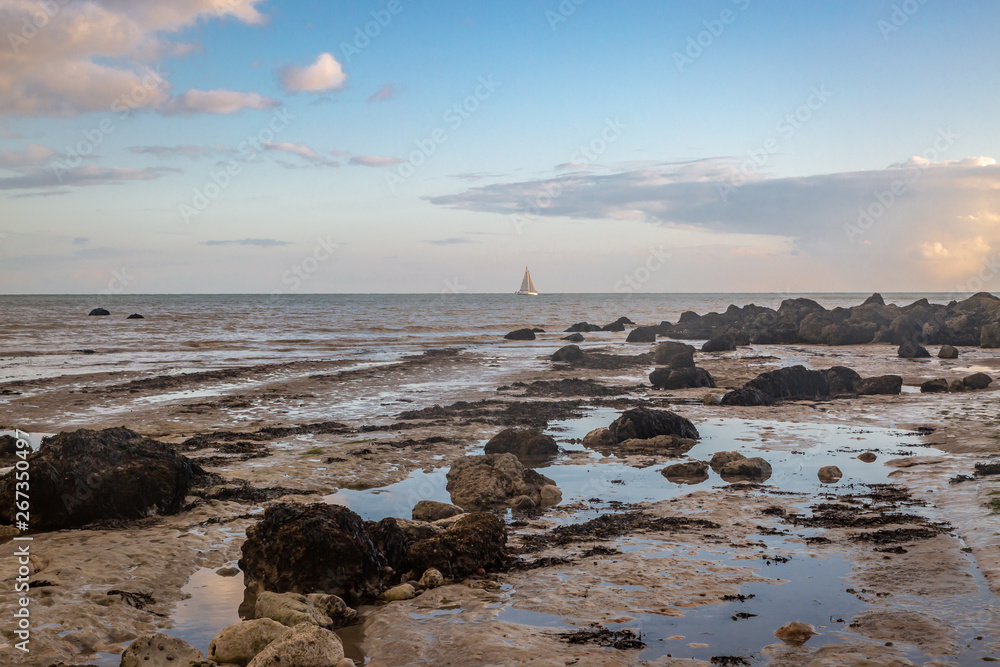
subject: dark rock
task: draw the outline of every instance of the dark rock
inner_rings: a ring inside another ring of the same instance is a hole
[[[572,362],[583,358],[583,351],[576,345],[566,345],[555,352],[551,357],[552,361],[561,362]]]
[[[535,332],[529,328],[524,328],[522,329],[514,330],[505,335],[504,338],[510,340],[522,340],[526,341],[535,340]]]
[[[940,393],[949,391],[948,379],[943,378],[924,381],[919,388],[922,393]]]
[[[384,554],[377,550],[360,516],[344,506],[321,503],[307,505],[295,504],[276,504],[267,508],[261,521],[247,529],[247,539],[243,545],[239,566],[250,582],[260,583],[267,591],[307,593],[320,591],[338,596],[348,601],[373,598],[380,591],[387,564]]]
[[[96,308],[91,310],[88,314],[90,316],[109,316],[110,312],[103,308]]]
[[[704,368],[692,367],[676,369],[659,368],[650,373],[649,379],[654,388],[663,389],[671,389],[696,388],[700,387],[715,388],[716,385],[711,375]]]
[[[681,368],[694,367],[695,363],[693,357],[695,350],[693,346],[683,343],[670,341],[658,344],[655,350],[655,361],[657,365],[675,368]]]
[[[984,389],[988,387],[993,381],[992,377],[985,373],[978,372],[963,378],[962,383],[966,388],[974,390]]]
[[[525,466],[511,453],[502,453],[479,456],[466,456],[454,462],[446,476],[448,490],[454,503],[467,510],[475,510],[506,506],[517,497],[527,495],[537,505],[541,505],[541,486],[556,484],[552,480]]]
[[[712,457],[710,463],[711,469],[717,473],[721,471],[724,466],[732,462],[747,459],[744,455],[734,451],[721,451],[715,453]]]
[[[857,381],[861,380],[861,376],[855,370],[842,366],[835,366],[826,370],[831,396],[835,396],[854,393],[854,386]]]
[[[742,481],[764,481],[770,478],[772,471],[770,464],[762,458],[758,457],[753,457],[734,460],[722,466],[719,472],[720,476],[727,482]]]
[[[775,399],[769,395],[759,390],[751,388],[741,388],[729,392],[722,397],[721,405],[728,406],[767,406],[775,404]]]
[[[196,482],[207,478],[207,474],[198,464],[178,454],[169,445],[151,440],[122,426],[98,431],[84,429],[62,433],[44,440],[39,450],[27,456],[31,472],[31,527],[36,530],[53,530],[76,527],[100,520],[132,520],[147,517],[152,513],[173,514],[180,511],[191,488]],[[0,510],[8,521],[14,518],[16,484],[15,471],[11,471],[0,480]]]
[[[535,327],[530,330],[534,333],[544,333],[545,331],[544,329],[537,327]]]
[[[702,345],[701,352],[714,352],[735,351],[737,347],[735,336],[730,335],[725,335],[710,339]]]
[[[980,333],[979,345],[984,348],[996,348],[1000,347],[1000,324],[996,323],[990,323],[983,326]]]
[[[952,380],[949,384],[949,392],[956,393],[964,392],[968,389],[961,380]]]
[[[661,471],[662,475],[672,482],[682,484],[696,484],[706,481],[709,477],[708,473],[709,463],[704,461],[689,461],[668,466]]]
[[[878,395],[882,394],[891,395],[895,395],[901,393],[902,379],[899,375],[884,375],[863,379],[855,383],[855,392],[860,395]]]
[[[630,439],[647,439],[662,435],[676,435],[683,438],[699,439],[700,435],[691,421],[670,411],[662,410],[653,410],[645,408],[633,408],[625,412],[609,426],[609,431],[614,441],[619,442]]]
[[[868,305],[875,304],[883,306],[885,305],[884,299],[880,293],[875,293],[864,301],[863,305]]]
[[[828,376],[825,371],[815,371],[807,369],[802,365],[782,368],[760,374],[744,386],[745,389],[755,389],[764,393],[776,400],[824,398],[830,396],[830,386]]]
[[[931,356],[928,350],[918,343],[911,341],[905,341],[898,347],[898,356],[904,358],[928,358]]]
[[[601,331],[608,332],[622,332],[626,329],[624,323],[620,322],[613,322],[608,324],[601,327]]]
[[[599,325],[594,325],[585,321],[583,322],[577,323],[564,330],[568,333],[587,333],[597,331],[601,331],[602,327]]]
[[[554,438],[541,432],[539,429],[529,428],[510,428],[502,430],[490,439],[485,446],[485,454],[511,453],[520,458],[531,458],[550,457],[558,454],[559,448]]]
[[[415,543],[409,548],[408,559],[414,570],[420,573],[432,567],[447,576],[464,577],[476,572],[481,568],[487,571],[495,570],[503,566],[507,558],[506,548],[507,536],[503,520],[495,515],[487,513],[474,513],[460,518],[442,534]]]
[[[136,313],[134,313],[129,315],[126,319],[130,320],[139,319],[145,319],[143,315]]]
[[[0,465],[6,466],[12,465],[16,462],[18,449],[17,445],[18,439],[10,435],[2,435],[0,438]]]
[[[941,346],[940,351],[939,349],[938,357],[942,359],[954,359],[958,358],[959,354],[958,349],[950,345],[946,344]]]
[[[566,337],[562,338],[562,340],[573,342],[582,342],[586,339],[579,333],[574,333]]]
[[[626,338],[626,342],[645,343],[650,343],[655,342],[660,327],[654,326],[641,326],[632,330]]]
[[[426,500],[422,500],[417,502],[412,511],[411,515],[414,520],[431,522],[451,517],[463,513],[464,510],[456,505],[437,501]]]

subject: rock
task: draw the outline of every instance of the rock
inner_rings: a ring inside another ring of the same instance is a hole
[[[129,315],[126,319],[129,320],[141,319],[145,319],[143,315],[136,313],[134,313]]]
[[[447,488],[454,503],[467,510],[482,509],[506,505],[513,499],[522,495],[528,495],[536,505],[540,504],[540,488],[547,484],[555,484],[552,480],[523,465],[513,454],[507,453],[480,456],[467,456],[455,461],[447,474]]]
[[[659,331],[659,327],[655,326],[640,326],[630,331],[626,339],[626,342],[633,343],[652,343],[656,341],[656,337]]]
[[[160,633],[141,636],[134,640],[122,654],[120,667],[187,667],[192,663],[202,662],[206,660],[205,655],[194,647],[180,639]]]
[[[576,345],[567,345],[556,351],[551,357],[552,361],[561,362],[572,362],[582,359],[584,355],[581,349]]]
[[[534,508],[538,505],[529,495],[522,495],[516,497],[508,503],[513,509],[522,510],[529,510]]]
[[[540,493],[541,505],[544,507],[557,505],[562,502],[562,492],[556,485],[545,485],[541,487]]]
[[[654,356],[655,364],[672,368],[679,368],[694,367],[695,363],[693,357],[695,350],[694,346],[678,342],[669,341],[658,344],[655,350]]]
[[[198,464],[178,454],[168,445],[144,437],[126,428],[117,427],[98,431],[83,429],[46,438],[38,451],[28,455],[27,460],[31,470],[31,523],[33,529],[43,531],[77,527],[96,521],[108,519],[139,519],[155,513],[174,514],[181,510],[192,486],[208,475]],[[15,470],[0,478],[0,505],[5,517],[13,518],[16,489]]]
[[[797,365],[763,373],[744,385],[744,389],[756,389],[776,400],[814,399],[830,396],[830,386],[827,372],[810,370],[801,365]]]
[[[535,332],[529,328],[524,328],[512,331],[505,335],[504,339],[510,340],[527,341],[536,340]]]
[[[379,599],[386,601],[399,601],[413,599],[416,595],[416,591],[413,586],[408,583],[404,583],[393,587],[383,592],[379,595]]]
[[[959,354],[958,349],[950,345],[946,344],[941,346],[940,351],[939,349],[938,357],[942,359],[954,359],[958,358]]]
[[[898,347],[898,356],[904,358],[930,358],[930,353],[926,348],[913,341],[905,341]]]
[[[443,574],[438,570],[434,568],[428,568],[423,573],[419,581],[420,586],[426,589],[432,589],[444,585],[445,581]]]
[[[90,316],[109,316],[110,312],[103,308],[96,308],[91,310],[88,314]]]
[[[842,471],[836,466],[824,466],[819,469],[817,474],[820,481],[824,483],[834,483],[840,480],[843,475]]]
[[[239,622],[222,629],[210,643],[208,657],[217,663],[230,663],[240,665],[246,665],[269,644],[290,634],[292,629],[270,618],[259,618]]]
[[[543,333],[546,331],[545,330],[539,327],[534,327],[530,329],[533,331],[531,332],[538,333]]]
[[[790,645],[799,646],[803,644],[813,636],[818,635],[813,626],[809,624],[800,622],[792,622],[779,628],[773,633],[775,637]]]
[[[842,366],[835,366],[824,371],[828,377],[830,396],[836,396],[855,393],[854,384],[861,379],[861,377],[855,370]]]
[[[759,390],[750,388],[741,388],[729,392],[722,397],[721,401],[721,405],[732,406],[767,406],[775,404],[775,399],[769,395]]]
[[[876,304],[881,306],[885,305],[884,299],[880,293],[875,293],[866,299],[863,303],[863,305],[867,305]]]
[[[735,460],[723,465],[719,472],[720,476],[727,482],[742,481],[764,481],[770,478],[772,471],[770,464],[762,458],[758,457],[752,457]]]
[[[863,461],[861,462],[870,463],[875,462],[877,459],[877,455],[871,452],[866,452],[859,455],[857,459]]]
[[[710,374],[705,369],[696,367],[677,369],[659,368],[650,373],[649,379],[654,388],[671,390],[676,389],[705,387],[710,388],[716,388],[714,380]]]
[[[944,378],[939,378],[937,379],[929,380],[922,383],[919,390],[923,393],[940,393],[949,391],[949,387],[948,380]]]
[[[583,322],[577,323],[569,327],[565,332],[570,333],[585,333],[597,331],[601,331],[602,327],[598,325],[591,324],[585,321]]]
[[[336,667],[356,667],[354,660],[345,657],[336,664]]]
[[[725,335],[709,339],[701,348],[701,352],[716,352],[735,351],[737,348],[735,337],[731,335]]]
[[[697,484],[707,480],[709,464],[704,461],[689,461],[670,465],[660,471],[662,475],[672,482],[680,484]]]
[[[860,395],[876,395],[880,394],[895,395],[901,393],[902,379],[899,375],[884,375],[863,379],[855,384],[855,392]]]
[[[583,446],[592,449],[599,450],[603,448],[607,448],[615,444],[615,440],[608,428],[600,427],[591,431],[584,437],[582,442]]]
[[[613,322],[601,328],[606,331],[623,331],[625,326],[635,326],[635,323],[629,317],[622,316]]]
[[[453,526],[440,535],[412,544],[408,556],[414,571],[425,571],[432,568],[447,576],[464,577],[480,569],[493,570],[503,566],[507,558],[506,546],[507,536],[503,520],[493,514],[480,512],[467,514],[459,518]]]
[[[305,505],[278,503],[266,508],[262,520],[248,529],[239,564],[249,582],[258,582],[268,591],[305,593],[323,591],[350,601],[371,597],[380,590],[383,571],[387,564],[386,556],[376,548],[360,516],[346,507],[321,503]]]
[[[336,629],[351,624],[357,617],[357,612],[346,604],[339,596],[320,593],[305,595],[294,593],[276,593],[268,591],[260,591],[255,602],[254,616],[258,619],[269,619],[288,627],[293,627],[301,623],[311,623],[329,629]]]
[[[631,438],[618,443],[613,443],[605,448],[594,447],[599,451],[609,455],[652,455],[681,456],[697,444],[696,439],[682,438],[676,435],[663,435],[645,439]]]
[[[995,348],[1000,347],[1000,323],[991,323],[984,325],[981,329],[979,343],[982,348]]]
[[[712,406],[721,405],[723,395],[715,393],[708,393],[703,397],[702,401],[703,405]]]
[[[574,333],[566,337],[562,338],[562,340],[569,341],[575,343],[582,342],[585,340],[584,336],[579,333]]]
[[[987,388],[993,381],[992,377],[985,373],[977,372],[962,379],[963,386],[969,389],[976,390]]]
[[[249,663],[247,667],[329,667],[336,664],[344,658],[343,646],[338,636],[329,630],[310,624],[304,624],[294,627],[289,635],[271,643]]]
[[[461,514],[465,511],[456,505],[437,501],[427,500],[420,500],[414,507],[411,513],[413,519],[419,521],[435,521]]]
[[[241,572],[237,567],[223,567],[216,570],[215,573],[219,576],[226,577],[230,577],[235,576]]]
[[[662,410],[653,410],[645,408],[633,408],[625,412],[610,425],[609,430],[614,441],[619,442],[633,438],[640,439],[647,439],[662,435],[676,435],[683,438],[699,439],[700,435],[691,421],[670,411]]]
[[[710,464],[711,469],[717,473],[720,473],[723,467],[727,464],[736,461],[745,460],[747,457],[740,453],[733,451],[721,451],[715,453],[712,457]]]
[[[485,446],[485,452],[489,454],[510,453],[520,458],[546,458],[558,455],[559,449],[555,439],[537,429],[526,427],[504,429],[492,437]]]
[[[962,380],[956,380],[951,381],[949,385],[949,392],[956,393],[967,391],[967,387],[963,384]]]

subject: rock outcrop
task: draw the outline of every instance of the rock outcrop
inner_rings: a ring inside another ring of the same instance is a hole
[[[653,410],[645,408],[633,408],[625,412],[610,425],[609,432],[615,442],[620,442],[630,439],[647,439],[662,435],[675,435],[682,438],[699,439],[700,435],[691,421],[670,411],[662,410]]]

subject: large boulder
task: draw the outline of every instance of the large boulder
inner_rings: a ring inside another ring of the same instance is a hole
[[[412,520],[431,522],[456,516],[465,512],[462,508],[452,504],[437,501],[427,500],[421,500],[416,503],[412,510]]]
[[[626,342],[635,343],[652,343],[656,341],[656,337],[659,332],[659,326],[641,326],[630,331],[626,339]]]
[[[236,623],[224,628],[210,643],[208,657],[216,663],[225,664],[245,665],[274,641],[288,636],[292,631],[289,627],[269,618],[257,618]]]
[[[928,358],[931,356],[928,350],[918,343],[911,341],[905,341],[898,347],[898,356],[902,358]]]
[[[507,558],[506,548],[507,536],[503,520],[491,513],[471,513],[460,518],[442,534],[417,542],[410,547],[408,557],[410,563],[417,574],[433,568],[448,576],[463,577],[476,572],[479,568],[494,570],[503,566]]]
[[[709,477],[708,473],[709,463],[704,461],[689,461],[670,465],[660,471],[662,475],[672,482],[680,484],[697,484],[706,481]]]
[[[710,467],[717,473],[721,472],[722,468],[729,463],[746,459],[747,457],[738,452],[732,451],[721,451],[714,453],[710,461]]]
[[[699,439],[700,435],[691,421],[670,411],[662,410],[653,410],[646,408],[633,408],[625,412],[610,425],[609,430],[612,437],[617,443],[631,438],[642,439],[653,438],[660,435],[675,435],[682,438]]]
[[[605,427],[600,427],[587,433],[582,441],[583,446],[592,449],[601,450],[599,449],[610,447],[616,443],[616,441],[610,430]]]
[[[770,464],[762,458],[758,457],[753,457],[733,460],[723,465],[719,471],[720,476],[727,482],[750,481],[764,481],[771,477],[772,471]]]
[[[137,637],[122,654],[119,667],[188,667],[192,665],[200,665],[204,663],[205,657],[203,653],[181,639],[160,633]]]
[[[39,450],[29,455],[27,459],[31,472],[31,527],[36,530],[52,530],[76,527],[100,520],[115,519],[139,519],[154,513],[173,514],[180,511],[191,488],[196,482],[206,479],[206,472],[194,462],[178,454],[169,445],[152,440],[126,428],[116,427],[97,431],[84,429],[62,433],[44,440]],[[14,516],[17,486],[16,471],[11,471],[0,480],[0,521],[11,521]]]
[[[996,348],[1000,347],[1000,323],[986,323],[981,329],[979,343],[982,348]]]
[[[311,623],[329,629],[336,629],[351,624],[357,617],[357,612],[346,604],[339,596],[320,593],[305,595],[294,593],[276,593],[268,591],[260,591],[256,597],[254,615],[258,619],[267,619],[288,627],[293,627],[301,623]]]
[[[88,314],[90,316],[109,316],[110,312],[108,310],[99,307],[91,310]]]
[[[492,437],[485,446],[486,454],[510,453],[522,459],[535,459],[555,456],[559,452],[559,448],[554,438],[543,433],[538,429],[526,427],[504,429]]]
[[[573,343],[583,342],[586,339],[579,333],[573,333],[568,336],[562,338],[562,340],[569,341]]]
[[[826,370],[831,396],[850,394],[854,394],[854,386],[857,381],[861,380],[861,376],[855,370],[842,366],[835,366]]]
[[[712,388],[716,387],[714,380],[707,370],[697,367],[678,368],[680,369],[658,368],[649,374],[650,383],[654,388],[671,390],[676,389],[705,387]]]
[[[387,564],[386,556],[376,548],[360,516],[343,506],[320,503],[306,505],[279,503],[266,508],[262,520],[247,529],[247,538],[242,547],[242,556],[238,564],[249,582],[256,582],[268,591],[306,593],[321,591],[351,601],[370,598],[379,592]]]
[[[574,324],[564,331],[570,333],[587,333],[597,331],[601,331],[602,327],[599,325],[591,324],[585,321]]]
[[[694,367],[695,363],[693,357],[695,350],[693,346],[683,343],[672,341],[661,342],[656,348],[654,355],[654,360],[657,365],[673,368],[679,368]]]
[[[939,378],[926,381],[921,384],[920,389],[921,393],[945,393],[949,391],[949,384],[947,379],[943,378]]]
[[[286,636],[271,643],[249,663],[247,667],[333,667],[344,658],[343,646],[339,637],[332,631],[310,624],[302,624],[297,626]]]
[[[524,328],[512,331],[505,335],[503,339],[522,341],[530,341],[536,339],[535,332],[532,328]]]
[[[939,350],[938,357],[942,359],[954,359],[958,358],[959,354],[958,349],[951,345],[946,344],[941,346]]]
[[[757,389],[744,387],[726,393],[722,398],[720,404],[726,406],[765,406],[774,405],[776,401],[773,397]]]
[[[895,395],[901,393],[902,379],[899,375],[884,375],[869,378],[865,378],[860,381],[855,383],[855,392],[860,395]]]
[[[962,379],[962,383],[966,388],[975,390],[987,388],[993,381],[992,377],[985,373],[977,372]]]
[[[474,510],[506,506],[520,496],[527,496],[537,505],[541,504],[541,487],[555,482],[530,468],[526,468],[512,453],[502,453],[463,457],[453,463],[447,475],[447,487],[453,502],[467,510]]]
[[[724,335],[710,339],[703,344],[701,350],[703,352],[715,352],[734,351],[738,348],[735,337],[731,335]]]
[[[581,349],[576,345],[566,345],[555,352],[551,357],[552,361],[561,362],[573,362],[582,359],[584,355]]]
[[[810,370],[800,365],[786,367],[763,373],[743,386],[747,389],[756,389],[776,400],[812,399],[830,397],[830,384],[827,372]]]

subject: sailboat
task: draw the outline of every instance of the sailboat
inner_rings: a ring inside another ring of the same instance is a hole
[[[526,267],[520,288],[515,294],[520,295],[530,295],[537,296],[538,293],[528,268]]]

